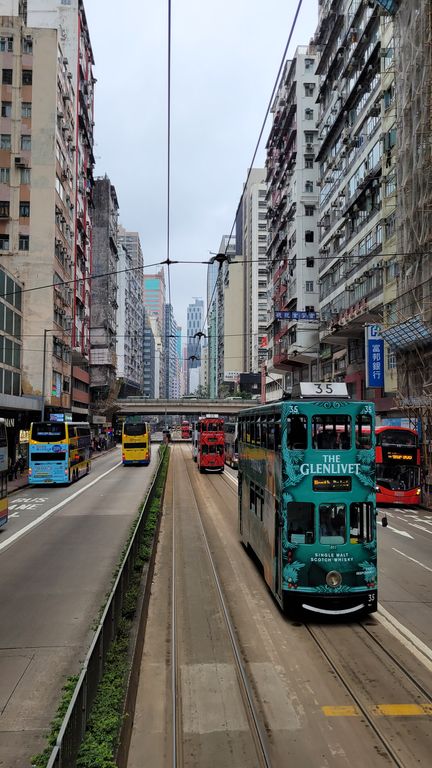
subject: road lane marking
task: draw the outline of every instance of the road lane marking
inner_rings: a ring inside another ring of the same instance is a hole
[[[404,537],[406,537],[411,539],[415,538],[412,535],[404,531],[395,528],[389,525],[387,525],[387,529],[397,533],[398,534]],[[382,521],[378,520],[377,522],[381,525],[382,525]]]
[[[415,523],[412,523],[408,522],[408,526],[409,525],[416,528],[426,532],[430,534],[432,534],[432,530],[430,530],[422,526]]]
[[[394,717],[405,716],[422,716],[431,714],[431,706],[415,704],[380,704],[373,708],[374,714]]]
[[[361,714],[357,708],[353,706],[324,706],[320,708],[326,716],[333,717],[340,716],[357,717]]]
[[[432,568],[429,567],[425,565],[419,561],[409,556],[395,548],[392,548],[393,550],[402,556],[412,561],[427,570],[431,572],[432,572]]]
[[[402,624],[379,603],[377,613],[375,613],[375,617],[392,635],[398,639],[400,643],[410,651],[428,670],[432,672],[432,650],[412,632]]]
[[[232,481],[234,483],[232,484],[238,485],[238,483],[237,479],[233,477],[227,472],[225,474],[224,472],[225,476],[226,477]]]
[[[0,551],[4,550],[20,538],[53,514],[97,483],[113,471],[122,465],[122,462],[118,462],[115,466],[108,470],[94,480],[78,490],[70,496],[47,511],[0,544]]]
[[[378,704],[372,708],[372,714],[378,716],[394,717],[409,716],[428,716],[432,715],[432,705],[428,704]],[[354,706],[322,706],[321,709],[326,716],[331,717],[358,717],[362,715],[359,709]]]

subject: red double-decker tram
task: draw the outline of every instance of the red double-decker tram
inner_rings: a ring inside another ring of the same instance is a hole
[[[221,418],[208,416],[199,419],[197,426],[197,435],[198,439],[197,452],[197,464],[200,472],[224,472],[225,455],[224,446],[225,441],[223,426],[225,421]]]
[[[181,422],[181,438],[184,439],[190,439],[191,435],[190,426],[189,421],[186,420]]]
[[[395,504],[410,506],[419,505],[421,493],[420,463],[421,463],[418,435],[414,430],[408,428],[392,426],[381,426],[376,428],[376,463],[377,503]]]

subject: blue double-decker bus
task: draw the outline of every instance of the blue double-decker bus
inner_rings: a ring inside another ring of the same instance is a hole
[[[78,479],[82,474],[86,474],[90,471],[91,461],[91,433],[89,424],[85,422],[63,422],[52,421],[48,422],[36,422],[31,424],[29,446],[29,485],[54,484],[68,484]]]
[[[344,383],[305,384],[300,385],[300,398],[248,409],[239,415],[239,524],[242,542],[253,551],[262,565],[265,579],[283,610],[299,609],[310,614],[359,614],[377,610],[377,589],[374,407],[372,403],[350,401]]]

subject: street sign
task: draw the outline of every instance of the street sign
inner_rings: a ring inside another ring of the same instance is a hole
[[[384,387],[384,341],[380,334],[380,325],[367,325],[365,328],[365,344],[366,388],[380,388]]]

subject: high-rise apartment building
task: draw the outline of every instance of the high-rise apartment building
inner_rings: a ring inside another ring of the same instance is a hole
[[[159,363],[158,334],[156,324],[156,318],[144,310],[144,329],[143,352],[143,396],[154,399],[159,397]]]
[[[155,318],[157,326],[156,339],[156,352],[155,366],[158,368],[155,371],[155,379],[158,383],[159,389],[156,388],[156,397],[164,397],[164,391],[165,381],[164,374],[165,356],[163,352],[163,342],[164,312],[166,291],[164,269],[155,274],[144,274],[144,306],[147,313]]]
[[[142,249],[138,232],[128,232],[120,225],[118,231],[118,242],[127,254],[124,272],[119,262],[119,300],[118,347],[122,344],[122,356],[118,356],[117,365],[117,377],[123,381],[119,397],[141,393],[143,386],[143,354],[144,308],[143,300],[144,290],[144,265]],[[122,343],[120,327],[124,325]]]
[[[118,291],[117,277],[119,260],[117,240],[118,218],[118,204],[116,192],[108,177],[96,178],[94,190],[93,231],[93,264],[94,276],[91,287],[91,332],[90,385],[93,404],[102,404],[108,399],[116,397],[118,393],[116,384],[117,372],[116,341],[117,327]]]
[[[318,346],[318,264],[316,260],[318,236],[318,167],[314,159],[318,149],[317,108],[318,78],[316,71],[318,56],[315,46],[298,46],[293,58],[285,65],[272,107],[273,123],[267,143],[267,164],[268,238],[267,261],[269,273],[268,298],[268,353],[267,370],[269,374],[266,390],[268,399],[279,399],[282,390],[297,380],[313,378],[316,373],[316,362]]]
[[[384,96],[387,103],[394,100],[397,123],[396,147],[397,151],[397,164],[388,180],[396,189],[396,210],[393,220],[393,231],[396,237],[396,255],[397,283],[394,300],[387,308],[384,337],[389,344],[398,372],[398,403],[404,414],[422,420],[422,434],[430,437],[432,425],[432,257],[432,30],[432,8],[429,0],[412,0],[412,2],[394,3],[395,9],[393,32],[383,50],[383,56],[395,73],[394,84],[388,84]],[[431,456],[429,451],[424,462],[430,466]],[[425,449],[430,438],[424,441]]]
[[[2,251],[10,254],[8,265],[13,274],[28,286],[46,285],[54,287],[34,292],[25,304],[24,333],[31,336],[23,354],[23,390],[26,394],[43,395],[47,407],[56,410],[70,409],[76,418],[87,417],[89,400],[88,377],[91,249],[91,224],[89,214],[92,193],[93,143],[93,56],[82,2],[74,2],[66,7],[53,1],[40,4],[33,1],[0,0],[2,46],[0,53],[2,85],[1,192],[6,215],[1,233]],[[41,392],[42,345],[45,351],[45,393]]]
[[[239,205],[236,218],[236,247],[239,259],[243,262],[242,267],[233,267],[242,271],[244,284],[244,312],[242,372],[258,372],[267,357],[267,213],[266,194],[267,190],[265,169],[251,168]]]
[[[118,250],[118,298],[116,347],[117,363],[117,379],[119,383],[119,398],[142,393],[143,387],[143,358],[144,310],[142,302],[142,271],[140,281],[138,272],[133,267],[133,260],[129,250],[123,243],[124,239],[119,235]]]
[[[200,298],[195,298],[193,304],[189,304],[187,308],[187,346],[188,368],[188,393],[191,394],[190,385],[191,378],[190,371],[200,367],[201,363],[200,355],[201,347],[201,339],[197,334],[203,332],[204,314],[204,301]],[[196,388],[195,379],[194,380],[194,392]]]
[[[320,4],[318,29],[314,39],[320,51],[319,123],[320,147],[317,156],[320,167],[320,309],[321,371],[324,379],[345,380],[352,395],[357,398],[368,397],[375,400],[379,411],[392,405],[392,399],[383,397],[394,389],[393,356],[387,352],[382,370],[377,371],[382,362],[375,361],[373,380],[368,382],[365,376],[365,325],[380,325],[387,312],[385,302],[391,299],[391,292],[386,293],[385,282],[394,278],[396,266],[391,239],[396,225],[394,206],[394,158],[396,142],[395,116],[392,110],[392,82],[385,72],[386,52],[381,43],[383,25],[387,16],[377,3],[353,3],[346,0],[329,0]]]
[[[164,314],[164,327],[163,331],[164,339],[164,346],[163,344],[165,358],[164,373],[164,389],[163,396],[167,399],[174,399],[179,397],[180,390],[179,373],[179,364],[177,348],[178,340],[178,335],[177,324],[174,317],[173,308],[171,304],[166,304]]]

